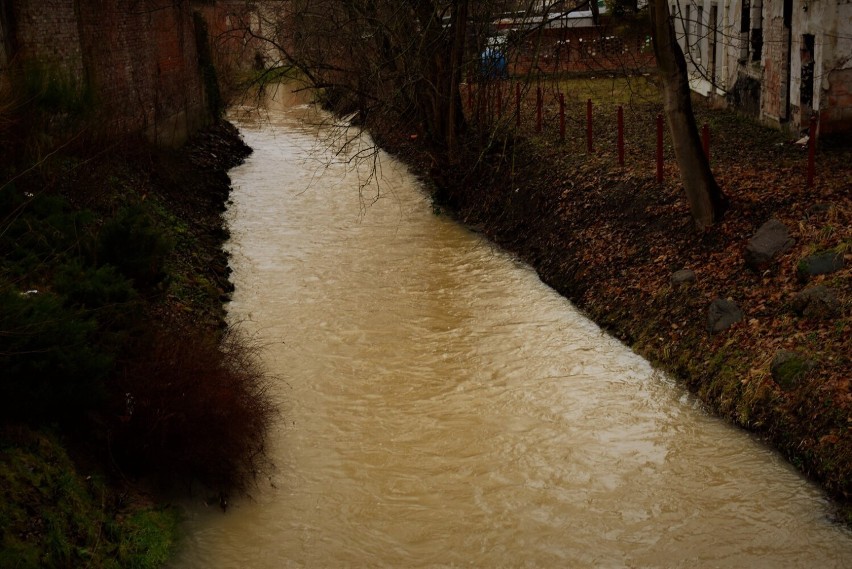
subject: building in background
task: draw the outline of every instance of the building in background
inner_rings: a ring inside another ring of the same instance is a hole
[[[768,124],[795,132],[806,129],[812,116],[818,116],[821,134],[852,130],[852,0],[669,0],[677,34],[686,55],[693,89],[721,103],[726,102]]]

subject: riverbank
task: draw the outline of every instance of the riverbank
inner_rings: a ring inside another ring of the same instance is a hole
[[[0,331],[0,356],[3,420],[0,430],[0,477],[2,481],[0,565],[22,567],[157,567],[168,559],[178,539],[179,511],[169,505],[169,496],[205,491],[215,506],[227,507],[228,494],[244,489],[263,468],[265,435],[274,411],[264,394],[266,379],[251,345],[226,326],[224,304],[233,288],[223,243],[229,237],[222,217],[231,186],[227,172],[250,153],[234,127],[224,121],[199,133],[181,150],[160,149],[136,138],[111,145],[69,146],[26,168],[3,163],[0,187]]]
[[[409,136],[377,127],[382,146],[409,162],[431,184],[438,206],[535,267],[542,280],[560,292],[605,329],[676,378],[716,414],[752,432],[779,451],[804,474],[820,483],[838,506],[838,516],[849,524],[852,493],[852,393],[849,386],[852,367],[852,274],[849,247],[852,242],[852,148],[833,142],[821,145],[817,160],[819,174],[813,188],[806,187],[805,150],[789,138],[726,111],[698,108],[699,120],[713,126],[713,171],[732,204],[723,221],[704,233],[696,232],[672,161],[666,166],[664,184],[657,184],[653,159],[653,129],[628,128],[627,167],[618,167],[613,131],[597,126],[598,148],[590,155],[580,142],[561,142],[552,134],[498,126],[493,130],[495,142],[487,153],[468,155],[457,172],[430,171],[430,160]],[[794,242],[755,269],[746,263],[746,248],[757,231],[773,218],[784,224]],[[737,305],[740,315],[730,327],[712,331],[711,306],[725,299]],[[815,253],[832,260],[831,270],[824,273],[807,269]],[[650,102],[630,109],[637,116],[655,117],[660,108]]]

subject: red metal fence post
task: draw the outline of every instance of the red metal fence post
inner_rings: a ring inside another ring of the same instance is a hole
[[[560,142],[565,142],[565,105],[564,94],[560,93],[559,97],[560,111]]]
[[[520,83],[516,83],[516,126],[519,127],[521,126],[521,87]]]
[[[662,184],[663,180],[663,115],[658,113],[656,122],[657,130],[656,159],[656,168],[657,182]]]
[[[815,154],[816,144],[817,116],[813,115],[810,120],[809,130],[808,151],[807,178],[807,187],[809,188],[813,186],[815,174]]]
[[[704,123],[702,129],[702,145],[704,153],[708,161],[710,161],[710,134],[709,125],[706,123]]]
[[[540,133],[542,129],[542,93],[540,85],[537,89],[537,100],[536,98],[537,113],[536,132]]]
[[[619,104],[617,111],[617,130],[618,134],[617,141],[618,161],[620,166],[624,166],[624,128],[623,107]]]
[[[591,99],[588,99],[587,104],[586,120],[587,132],[587,149],[589,153],[593,153],[593,136],[592,113],[593,105]]]
[[[468,75],[467,79],[468,101],[468,106],[469,110],[473,110],[474,103],[473,102],[473,91],[472,76]]]

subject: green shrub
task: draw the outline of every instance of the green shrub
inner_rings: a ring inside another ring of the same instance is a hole
[[[29,282],[34,282],[50,273],[52,267],[72,259],[93,259],[93,246],[91,235],[95,216],[87,210],[74,211],[63,197],[55,195],[32,195],[17,191],[13,184],[0,191],[0,254],[3,258],[3,269],[8,277]]]
[[[59,296],[49,293],[23,294],[11,287],[0,283],[0,368],[4,371],[0,376],[0,413],[7,419],[38,422],[42,421],[65,420],[81,416],[104,401],[104,380],[112,366],[112,357],[95,347],[97,329],[94,321],[81,317],[78,311],[66,307]]]
[[[77,261],[62,266],[58,270],[54,280],[54,286],[56,291],[64,295],[68,305],[91,309],[97,309],[130,303],[136,299],[138,295],[131,282],[119,273],[116,268],[110,265],[106,265],[99,267],[86,267]]]
[[[122,209],[117,216],[106,223],[99,234],[98,244],[99,262],[115,265],[123,275],[133,280],[137,287],[150,287],[162,281],[165,276],[163,269],[166,258],[173,248],[172,242],[157,225],[152,217],[141,204]]]
[[[54,438],[44,434],[20,429],[13,433],[7,428],[0,439],[0,486],[3,498],[0,503],[2,546],[0,556],[0,567],[62,567],[83,566],[87,560],[85,550],[96,546],[102,516],[90,490],[95,489],[79,476],[65,451]]]

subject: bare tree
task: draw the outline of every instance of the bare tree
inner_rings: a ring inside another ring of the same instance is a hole
[[[436,170],[457,166],[462,159],[461,145],[468,126],[459,89],[466,74],[476,76],[479,90],[492,78],[483,73],[482,51],[494,33],[493,22],[498,14],[510,11],[515,22],[525,18],[524,37],[531,42],[556,16],[588,6],[595,2],[525,2],[450,0],[293,0],[257,3],[261,24],[245,25],[246,33],[274,45],[283,65],[294,67],[309,86],[321,93],[325,104],[341,115],[359,116],[362,122],[383,121],[406,133],[417,132],[432,156]],[[684,53],[678,45],[665,1],[648,5],[654,34],[654,47],[660,70],[663,99],[676,157],[693,216],[699,228],[707,228],[722,217],[726,201],[712,174],[703,153],[693,113]]]
[[[466,125],[458,86],[462,81],[466,49],[469,1],[408,0],[403,2],[384,0],[328,0],[312,1],[295,0],[288,2],[265,2],[252,16],[257,22],[243,22],[240,32],[273,44],[280,56],[279,65],[297,68],[299,77],[319,93],[324,104],[340,114],[357,116],[363,122],[375,119],[395,122],[400,129],[419,132],[439,162],[453,163],[457,158],[457,144]]]
[[[340,115],[358,117],[362,124],[372,121],[394,124],[395,129],[417,134],[434,159],[435,167],[456,166],[461,162],[461,145],[469,128],[460,91],[466,77],[475,77],[479,88],[498,78],[485,73],[484,51],[495,34],[494,21],[499,14],[510,13],[515,21],[530,18],[531,23],[526,30],[527,36],[534,35],[534,27],[544,28],[550,21],[546,16],[556,4],[569,3],[496,0],[473,2],[466,0],[292,0],[276,2],[254,2],[250,16],[234,28],[233,33],[274,46],[278,60],[267,62],[266,74],[275,75],[274,68],[288,67],[298,70],[298,76],[321,96],[324,104]],[[579,9],[571,3],[565,10]]]
[[[658,66],[664,110],[672,140],[676,159],[693,218],[700,229],[705,229],[721,219],[725,209],[727,200],[713,177],[707,157],[703,152],[693,111],[686,62],[682,49],[676,40],[667,2],[660,0],[649,0],[649,15],[653,32],[653,44]]]

